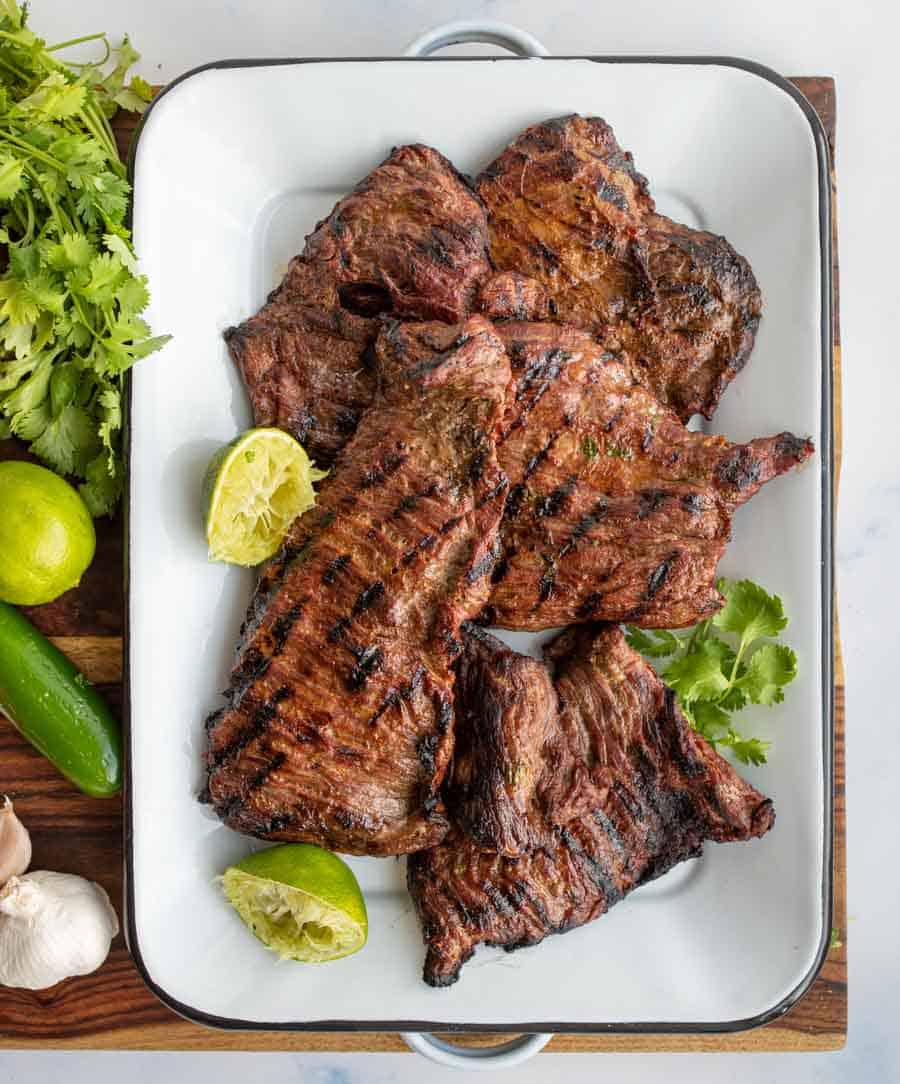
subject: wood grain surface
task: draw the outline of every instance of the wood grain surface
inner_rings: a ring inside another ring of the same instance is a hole
[[[161,1004],[143,984],[119,935],[107,963],[94,975],[67,981],[43,993],[0,989],[0,1047],[17,1048],[406,1051],[398,1035],[385,1033],[284,1033],[216,1031],[184,1021]],[[555,1036],[548,1051],[791,1051],[837,1049],[845,1043],[847,1020],[846,835],[843,672],[838,648],[835,664],[836,695],[834,901],[832,945],[822,970],[809,992],[784,1016],[764,1027],[733,1035],[663,1035],[603,1034]],[[102,883],[122,915],[122,809],[120,800],[93,800],[77,792],[0,717],[0,792],[8,792],[33,835],[34,866],[82,874]],[[76,662],[118,709],[121,696],[123,609],[122,522],[118,519],[98,523],[98,556],[81,586],[52,604],[28,611],[30,618]],[[794,80],[820,114],[833,150],[835,127],[835,90],[832,78],[817,77]],[[836,459],[840,462],[840,354],[837,285],[837,251],[835,235],[834,262]],[[125,152],[135,125],[128,115],[116,122],[121,147]],[[0,458],[28,458],[20,444],[0,441]],[[500,1036],[457,1036],[476,1045],[492,1045]]]

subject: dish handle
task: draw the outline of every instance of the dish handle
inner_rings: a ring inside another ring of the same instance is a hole
[[[440,25],[426,32],[412,42],[405,50],[403,55],[409,57],[426,57],[439,50],[456,44],[471,43],[494,44],[523,57],[548,56],[548,49],[531,34],[507,23],[491,20],[459,20]]]
[[[451,1068],[458,1068],[470,1071],[483,1071],[512,1068],[524,1062],[542,1050],[553,1036],[549,1034],[525,1034],[501,1044],[485,1047],[474,1047],[460,1046],[439,1038],[431,1033],[401,1033],[401,1037],[412,1050],[438,1064]]]

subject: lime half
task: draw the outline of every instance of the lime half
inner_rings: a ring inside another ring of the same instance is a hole
[[[284,844],[255,853],[225,871],[221,881],[226,896],[241,918],[261,942],[281,958],[307,963],[322,963],[348,956],[362,948],[367,941],[368,923],[365,902],[353,872],[339,857],[316,846],[305,844]]]
[[[216,453],[208,467],[204,487],[206,511],[206,532],[210,559],[246,566],[257,565],[276,554],[293,520],[315,503],[313,484],[327,474],[315,468],[301,445],[286,432],[273,428],[258,428],[247,431]]]
[[[46,468],[26,462],[6,461],[0,464],[0,600],[17,605],[38,605],[50,602],[79,583],[82,575],[91,563],[95,552],[95,529],[89,511],[77,491],[64,480]]]

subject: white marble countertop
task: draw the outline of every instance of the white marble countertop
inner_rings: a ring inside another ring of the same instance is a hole
[[[448,19],[480,16],[512,22],[532,32],[556,53],[730,54],[755,59],[785,74],[832,75],[837,79],[844,451],[837,550],[841,628],[847,672],[848,733],[850,1029],[847,1049],[834,1055],[544,1055],[514,1073],[528,1084],[562,1073],[573,1082],[613,1078],[619,1082],[732,1081],[737,1084],[771,1081],[858,1081],[870,1084],[900,1080],[900,932],[895,916],[900,885],[891,801],[900,751],[900,718],[887,684],[896,656],[893,640],[900,604],[900,472],[900,367],[894,322],[900,306],[895,268],[900,237],[893,205],[900,173],[895,66],[900,17],[892,0],[765,0],[743,5],[696,0],[631,0],[626,4],[563,0],[155,0],[33,0],[32,26],[47,39],[62,40],[105,28],[112,36],[127,31],[144,55],[142,75],[161,83],[202,62],[236,56],[397,54],[417,34]],[[87,1054],[0,1053],[0,1081],[13,1084],[186,1082],[277,1084],[294,1079],[327,1084],[450,1078],[449,1072],[404,1055]]]

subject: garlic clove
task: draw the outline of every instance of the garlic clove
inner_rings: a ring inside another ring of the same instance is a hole
[[[29,833],[14,812],[13,802],[5,795],[0,798],[0,888],[11,878],[25,873],[31,861],[32,849]]]
[[[35,871],[20,877],[14,875],[0,891],[0,985],[37,990],[47,988],[71,976],[88,974],[99,968],[108,955],[112,939],[119,930],[118,919],[106,893],[99,885],[77,876],[46,871]]]

